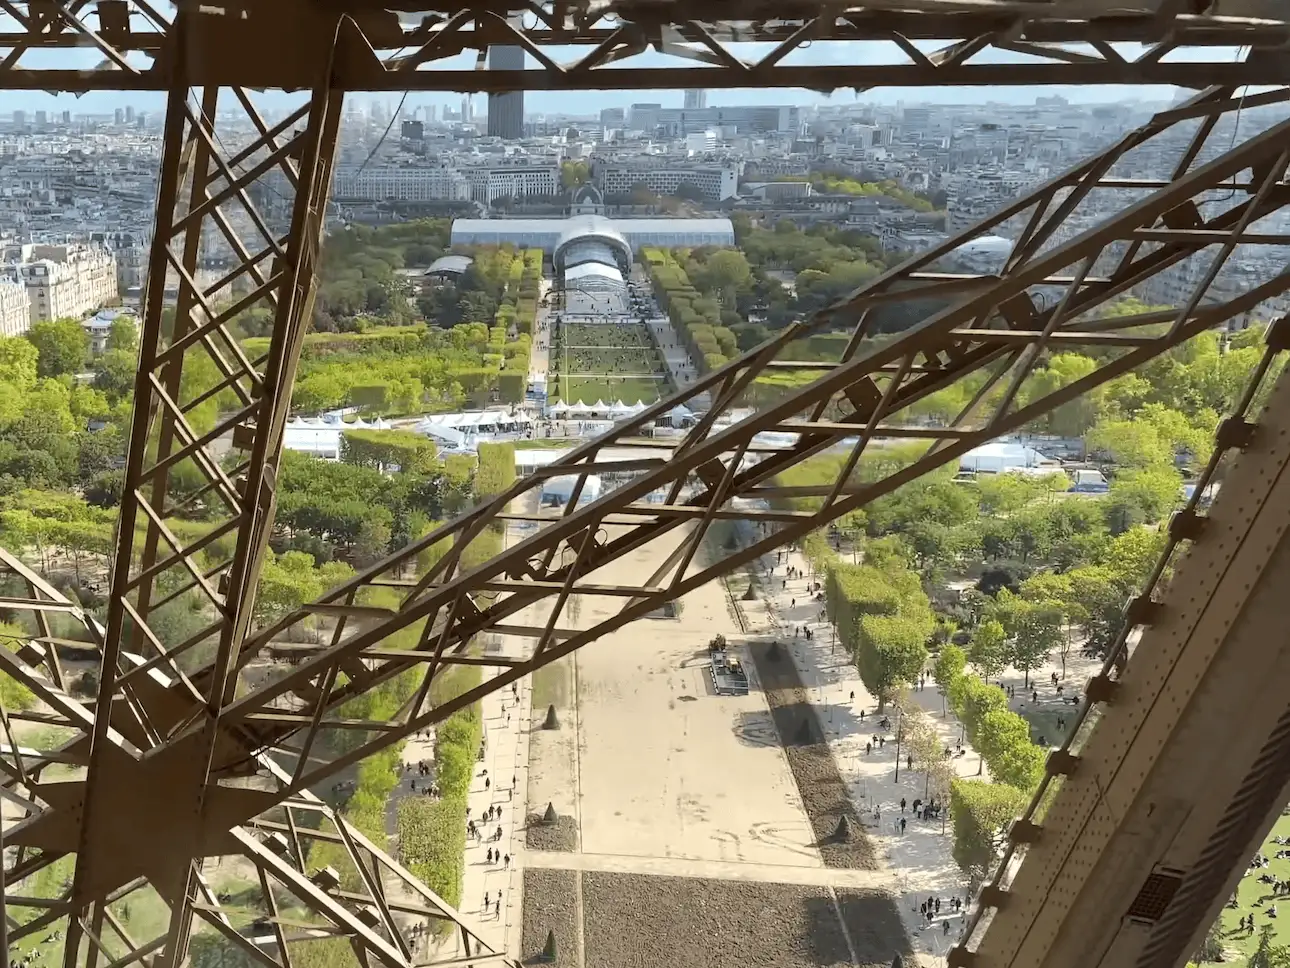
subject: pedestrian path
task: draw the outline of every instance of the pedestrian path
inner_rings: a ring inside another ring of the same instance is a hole
[[[519,958],[522,926],[522,865],[517,851],[522,839],[525,806],[523,794],[527,781],[527,727],[530,685],[527,676],[512,687],[495,691],[482,698],[485,758],[477,764],[468,802],[470,820],[474,820],[481,835],[467,840],[461,909],[480,937],[495,949]],[[488,861],[489,851],[495,852],[496,861]],[[494,668],[485,675],[497,674],[504,670]]]
[[[763,570],[772,569],[763,585],[771,590],[765,601],[743,606],[753,612],[761,610],[792,657],[842,777],[880,853],[889,865],[885,886],[900,896],[900,908],[909,934],[923,956],[940,960],[956,940],[964,922],[964,913],[951,910],[950,897],[967,898],[967,880],[952,858],[952,831],[946,803],[938,820],[926,821],[913,817],[913,800],[927,800],[926,777],[920,769],[909,770],[903,750],[898,770],[894,731],[879,729],[876,700],[867,690],[845,650],[833,640],[832,628],[823,618],[823,603],[815,600],[814,581],[823,582],[823,576],[811,577],[809,562],[797,551],[785,551],[778,560],[775,552],[762,559]],[[960,777],[985,775],[981,759],[970,747],[955,717],[944,709],[930,674],[921,688],[916,686],[909,695],[923,708],[945,747],[955,750],[961,741],[964,755],[952,758]],[[925,900],[941,898],[943,911],[928,921],[920,907]],[[884,743],[874,742],[878,734],[886,734]],[[886,715],[894,721],[894,711],[889,708]],[[798,577],[787,577],[790,566]],[[800,632],[809,627],[811,639]]]

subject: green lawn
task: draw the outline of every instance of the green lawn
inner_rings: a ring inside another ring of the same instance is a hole
[[[603,400],[607,404],[621,399],[626,405],[640,401],[649,404],[658,400],[669,389],[666,380],[659,378],[642,377],[600,378],[571,376],[560,378],[557,397],[568,403],[583,402],[591,405]]]
[[[548,438],[543,437],[539,438],[525,439],[514,441],[515,450],[567,449],[577,446],[583,442],[583,438],[554,437]]]
[[[653,402],[667,392],[666,365],[655,348],[647,327],[638,322],[601,324],[563,323],[558,327],[549,360],[549,371],[553,397],[569,403],[582,402],[593,404],[598,401]]]
[[[1227,964],[1245,964],[1257,945],[1260,931],[1264,925],[1273,925],[1275,945],[1290,945],[1290,896],[1283,896],[1273,901],[1271,886],[1258,881],[1259,876],[1266,873],[1283,880],[1290,880],[1290,859],[1276,859],[1277,850],[1290,849],[1276,844],[1273,837],[1290,838],[1290,816],[1283,813],[1274,826],[1260,852],[1271,861],[1268,867],[1250,872],[1241,879],[1237,892],[1238,908],[1224,907],[1222,912],[1223,942],[1226,948],[1240,951],[1240,958]],[[1255,914],[1255,929],[1253,933],[1238,930],[1237,926],[1241,918],[1250,913]],[[1266,911],[1275,902],[1279,912],[1275,919],[1267,918]]]

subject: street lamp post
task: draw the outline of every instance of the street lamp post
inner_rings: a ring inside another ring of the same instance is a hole
[[[901,758],[901,741],[902,737],[901,722],[901,707],[897,704],[896,739],[896,762],[894,782],[898,783]]]

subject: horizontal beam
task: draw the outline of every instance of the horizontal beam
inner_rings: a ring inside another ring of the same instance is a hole
[[[703,66],[605,68],[592,71],[506,70],[427,70],[400,73],[377,66],[340,73],[337,87],[352,92],[405,92],[502,93],[519,90],[624,91],[702,87],[712,89],[756,89],[865,90],[878,87],[1029,86],[1112,84],[1119,85],[1195,87],[1200,77],[1209,83],[1235,86],[1277,84],[1285,78],[1281,64],[1264,66],[1228,61],[1143,63],[1099,62],[1090,63],[967,64],[931,69],[916,64],[789,65],[754,70]],[[155,69],[130,76],[117,71],[13,69],[0,72],[0,90],[59,91],[166,91],[169,83],[165,74]],[[198,75],[194,83],[225,87],[286,88],[303,85],[309,78],[268,67],[256,70],[230,60]]]

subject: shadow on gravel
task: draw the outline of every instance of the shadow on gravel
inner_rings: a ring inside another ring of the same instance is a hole
[[[876,853],[863,828],[858,814],[823,735],[815,709],[810,705],[808,692],[801,682],[795,665],[784,648],[771,642],[753,641],[747,645],[766,695],[773,722],[787,758],[823,860],[828,867],[874,870],[878,867]],[[836,707],[830,713],[836,717],[853,717],[852,723],[835,719],[834,724],[848,730],[860,729],[860,724],[847,709]],[[845,817],[851,832],[844,840],[836,836],[840,821]]]
[[[863,966],[880,966],[886,968],[891,965],[895,954],[899,953],[907,964],[911,962],[912,949],[907,936],[894,898],[884,894],[838,889],[836,893],[839,907],[855,950],[858,963]]]
[[[861,892],[839,893],[836,906],[827,888],[785,884],[597,872],[582,874],[586,968],[748,968],[753,965],[780,968],[851,968],[851,938],[859,965],[888,968],[897,952],[905,956],[909,951],[894,903],[884,896]]]

